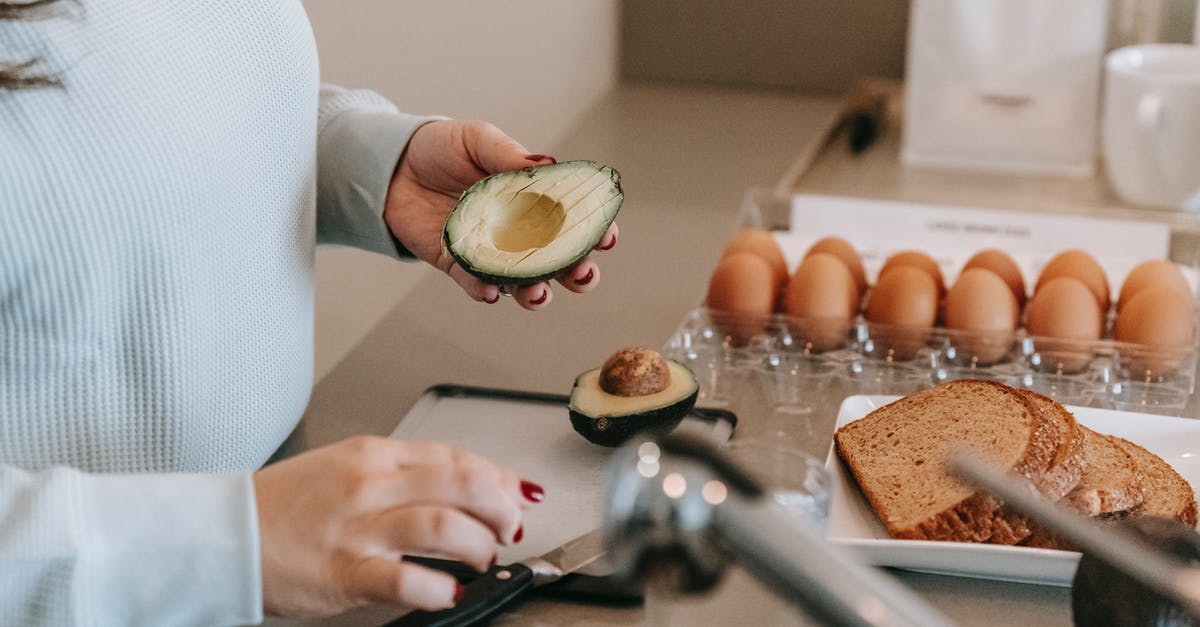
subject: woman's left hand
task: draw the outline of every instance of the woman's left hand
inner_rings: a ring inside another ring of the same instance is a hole
[[[531,155],[523,146],[487,122],[447,120],[431,122],[420,127],[414,134],[390,184],[385,205],[384,218],[390,229],[403,245],[417,257],[448,274],[475,300],[493,303],[500,299],[501,286],[489,284],[463,270],[441,246],[442,231],[446,218],[463,191],[478,180],[494,173],[554,163],[554,158],[541,155]],[[599,266],[589,258],[585,258],[563,272],[556,280],[569,290],[581,293],[592,290],[600,280]],[[544,308],[551,302],[553,296],[550,284],[543,282],[507,290],[522,307],[532,310]],[[608,250],[616,244],[618,232],[615,222],[601,238],[595,249]]]

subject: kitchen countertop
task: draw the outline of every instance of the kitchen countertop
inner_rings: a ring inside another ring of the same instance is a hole
[[[575,375],[602,362],[616,347],[633,344],[661,347],[683,316],[703,297],[709,273],[730,233],[740,224],[743,195],[750,186],[775,184],[805,147],[818,139],[842,106],[840,98],[780,92],[747,92],[698,87],[622,84],[605,97],[554,153],[559,159],[584,158],[607,162],[621,172],[626,199],[618,220],[622,230],[618,247],[598,256],[604,279],[593,293],[579,296],[560,288],[550,309],[531,314],[506,301],[492,306],[470,302],[448,278],[431,273],[352,350],[314,389],[306,416],[285,448],[285,453],[307,449],[360,433],[388,434],[428,387],[445,382],[566,394]],[[1117,204],[1102,179],[1064,180],[909,171],[896,164],[896,133],[888,133],[862,157],[836,156],[822,160],[797,181],[798,191],[1035,210],[1049,200],[1084,213]],[[963,625],[1070,625],[1069,589],[909,573],[898,573],[899,578]],[[499,620],[503,624],[561,624],[612,625],[644,622],[643,609],[597,607],[533,599]],[[393,613],[375,608],[320,622],[327,625],[369,625],[382,623]]]

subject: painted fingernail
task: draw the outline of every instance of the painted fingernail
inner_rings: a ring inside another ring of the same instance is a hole
[[[551,156],[539,154],[532,155],[527,155],[526,160],[536,163],[549,162],[542,165],[549,165],[556,164],[557,160]]]
[[[545,496],[545,490],[539,485],[529,481],[522,480],[520,486],[522,493],[527,500],[535,503],[539,503],[543,501]]]
[[[498,561],[498,555],[494,555],[491,559],[488,568],[489,570],[497,565]]]
[[[513,537],[513,543],[519,543],[523,539],[524,533],[523,529],[523,525],[520,525],[515,533]]]
[[[463,597],[465,593],[465,587],[460,583],[456,582],[455,587],[456,585],[453,600],[457,604]]]
[[[542,294],[539,298],[530,301],[530,304],[535,305],[539,305],[543,303],[548,299],[549,291],[544,289]]]
[[[589,268],[588,273],[583,277],[574,281],[578,285],[587,285],[593,280],[594,276],[594,269]]]
[[[606,244],[601,246],[600,249],[605,251],[609,250],[615,246],[617,242],[617,236],[613,235],[609,242]]]
[[[485,298],[484,301],[488,304],[494,304],[499,301],[500,297],[500,293],[496,294],[496,295],[489,299],[490,298]]]

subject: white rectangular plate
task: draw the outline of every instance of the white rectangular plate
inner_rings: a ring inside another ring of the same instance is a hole
[[[831,446],[825,466],[833,476],[826,535],[829,540],[857,549],[869,562],[877,565],[944,574],[1048,585],[1070,586],[1079,558],[1076,552],[982,544],[891,539]],[[1157,454],[1173,466],[1195,489],[1200,483],[1200,421],[1131,412],[1067,406],[1080,423],[1096,431],[1122,437]],[[846,397],[840,408],[836,424],[839,428],[894,400],[893,396],[860,396]]]

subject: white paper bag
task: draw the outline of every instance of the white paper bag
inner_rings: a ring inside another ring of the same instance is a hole
[[[908,45],[903,160],[906,164],[1086,176],[1093,172],[1096,157],[1098,96],[1107,29],[1107,0],[913,0]]]

